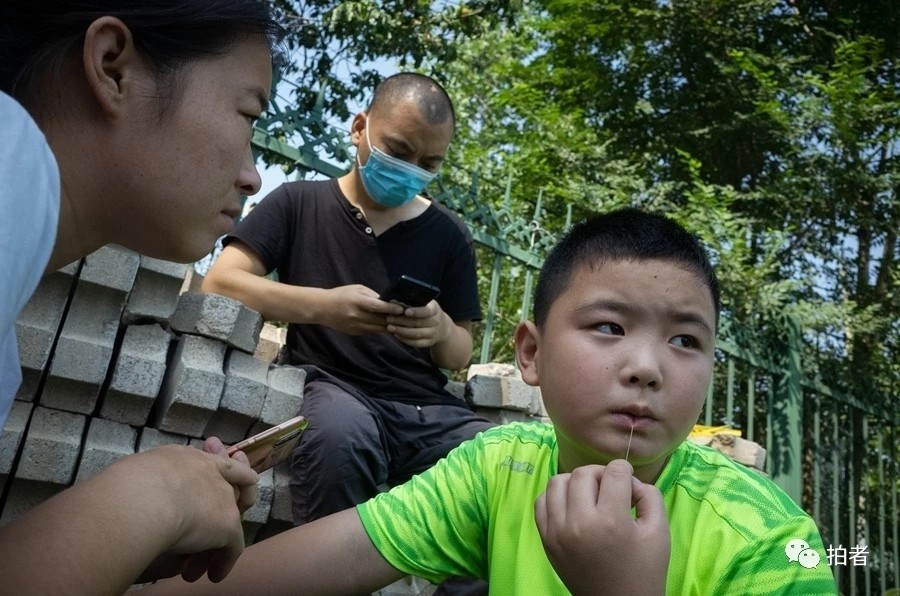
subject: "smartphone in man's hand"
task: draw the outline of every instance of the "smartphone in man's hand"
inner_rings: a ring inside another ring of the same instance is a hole
[[[307,419],[302,416],[298,416],[233,445],[227,449],[227,454],[231,456],[238,451],[243,451],[249,459],[251,468],[260,473],[274,466],[288,457],[299,440],[302,433],[308,425]]]
[[[406,307],[419,307],[424,306],[436,298],[440,293],[440,289],[435,286],[406,275],[401,275],[399,279],[385,292],[379,296],[380,299],[389,302],[394,302]]]

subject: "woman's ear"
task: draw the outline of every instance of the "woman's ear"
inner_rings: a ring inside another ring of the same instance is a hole
[[[123,103],[137,82],[137,73],[142,70],[142,60],[135,47],[130,30],[120,19],[109,16],[105,16],[93,21],[86,31],[82,57],[86,80],[93,97],[102,111],[115,118],[120,115]]]
[[[539,365],[540,331],[532,321],[521,321],[517,327],[514,335],[515,343],[516,359],[523,379],[528,385],[539,386]]]

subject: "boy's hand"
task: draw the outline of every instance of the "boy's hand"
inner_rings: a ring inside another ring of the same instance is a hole
[[[670,549],[669,529],[661,494],[654,486],[642,483],[634,478],[632,466],[624,460],[616,460],[605,466],[592,465],[577,468],[570,474],[560,474],[551,479],[546,490],[535,502],[535,519],[548,558],[561,579],[573,594],[596,594],[601,587],[604,593],[638,595],[664,593]],[[636,507],[637,519],[632,519],[630,509]]]
[[[403,314],[403,307],[397,304],[380,300],[377,292],[363,285],[355,284],[326,290],[327,298],[323,306],[322,323],[335,330],[350,335],[360,335],[374,333],[383,333],[387,331],[386,316]]]
[[[433,300],[423,307],[407,307],[401,315],[387,317],[387,331],[395,335],[399,341],[412,347],[421,348],[429,348],[447,339],[451,333],[454,324],[451,318],[444,312],[436,301]]]

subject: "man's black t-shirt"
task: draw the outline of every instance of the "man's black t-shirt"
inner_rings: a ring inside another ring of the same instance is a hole
[[[280,282],[301,286],[325,288],[362,284],[381,294],[401,275],[408,275],[439,287],[441,292],[437,300],[443,310],[455,321],[479,320],[481,316],[471,235],[457,216],[442,206],[433,203],[420,216],[396,224],[376,238],[362,214],[342,193],[336,180],[295,182],[282,185],[262,200],[224,243],[237,238],[255,252],[269,272],[276,270]],[[447,380],[431,359],[429,350],[407,346],[388,333],[349,336],[322,325],[291,325],[287,334],[290,363],[300,365],[311,364],[375,397],[419,404],[461,403],[443,389]]]

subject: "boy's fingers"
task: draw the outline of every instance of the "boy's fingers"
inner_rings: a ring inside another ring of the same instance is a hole
[[[620,459],[611,461],[604,469],[599,488],[598,501],[599,507],[614,514],[621,514],[630,516],[630,512],[632,501],[632,492],[633,470],[631,464],[624,460]]]
[[[636,510],[636,514],[637,520],[650,526],[663,525],[668,526],[663,498],[660,492],[655,486],[643,483],[635,479],[632,488],[632,503]]]
[[[564,523],[566,516],[566,512],[568,497],[568,485],[571,475],[566,473],[554,476],[548,484],[544,494],[545,498],[547,518],[547,523],[558,525]]]
[[[547,515],[546,492],[539,495],[535,502],[534,509],[536,524],[540,535],[543,536],[546,534],[547,526]]]
[[[590,465],[577,468],[572,472],[568,485],[567,498],[567,505],[570,511],[579,512],[594,511],[598,505],[599,491],[604,467],[597,465]]]

